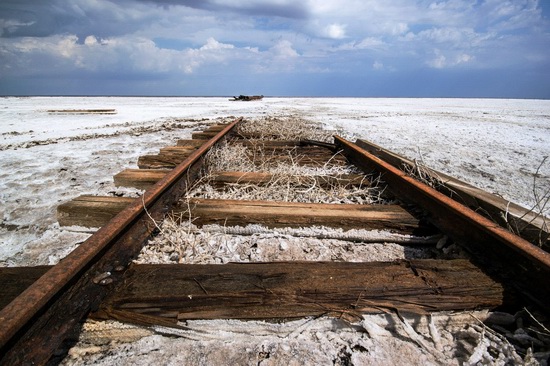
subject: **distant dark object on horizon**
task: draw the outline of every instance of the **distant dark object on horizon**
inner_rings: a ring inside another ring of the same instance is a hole
[[[52,109],[46,111],[50,114],[117,114],[117,113],[116,109]]]
[[[246,95],[241,95],[237,97],[232,97],[235,99],[229,99],[232,101],[246,101],[259,100],[263,99],[263,95],[248,96]]]

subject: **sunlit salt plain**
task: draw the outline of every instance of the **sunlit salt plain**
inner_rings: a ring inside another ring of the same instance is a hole
[[[534,206],[536,196],[550,190],[550,154],[550,100],[440,99],[325,98],[265,98],[261,101],[247,102],[234,102],[224,98],[134,97],[9,97],[0,99],[0,266],[54,264],[89,234],[59,228],[55,218],[56,206],[81,194],[113,194],[138,195],[135,191],[116,188],[112,183],[112,176],[125,168],[136,167],[137,157],[147,153],[155,153],[160,147],[172,145],[178,139],[189,138],[194,130],[200,130],[220,118],[235,117],[256,118],[266,116],[302,116],[350,139],[363,138],[461,179],[527,207]],[[81,115],[48,113],[54,109],[117,109],[115,115]]]

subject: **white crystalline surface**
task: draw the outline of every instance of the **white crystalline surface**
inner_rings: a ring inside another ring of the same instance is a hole
[[[84,228],[59,228],[55,216],[56,206],[82,194],[138,196],[139,191],[114,187],[111,176],[126,168],[135,167],[139,156],[173,144],[221,118],[233,116],[255,117],[295,115],[322,123],[324,127],[352,138],[363,138],[413,159],[422,159],[426,166],[439,170],[527,207],[534,206],[535,195],[549,190],[550,184],[550,151],[550,100],[446,99],[266,98],[259,102],[231,102],[224,98],[18,97],[0,98],[0,266],[18,266],[56,263],[90,235]],[[428,318],[398,317],[394,314],[367,316],[353,324],[333,319],[305,319],[279,324],[219,320],[189,322],[181,333],[159,328],[153,329],[121,325],[115,322],[87,322],[80,340],[63,362],[68,365],[191,364],[328,364],[351,365],[410,364],[515,364],[530,358],[511,349],[503,339],[483,329],[475,318],[483,320],[487,314],[435,314],[431,324]],[[103,109],[117,109],[116,115],[48,114],[48,109]],[[279,250],[288,252],[287,244],[279,244]]]

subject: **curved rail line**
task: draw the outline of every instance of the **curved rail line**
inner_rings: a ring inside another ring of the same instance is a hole
[[[340,281],[344,292],[334,295],[344,306],[352,300],[358,305],[360,296],[345,291],[348,272],[359,276],[370,271],[372,277],[387,271],[358,264],[308,264],[296,269],[292,263],[270,264],[227,265],[220,270],[220,266],[167,265],[161,269],[144,265],[127,270],[129,263],[156,230],[153,220],[160,220],[173,209],[174,202],[184,194],[198,177],[201,164],[207,151],[229,135],[242,118],[208,132],[196,133],[197,138],[211,138],[145,192],[141,198],[134,201],[60,262],[54,266],[0,311],[0,364],[45,364],[60,345],[79,330],[79,322],[91,312],[117,319],[174,326],[181,317],[191,318],[208,314],[229,316],[230,311],[215,309],[183,310],[172,320],[140,313],[134,314],[115,308],[116,298],[104,306],[103,301],[113,295],[114,287],[105,285],[125,282],[126,276],[147,273],[148,282],[144,281],[144,287],[155,288],[154,272],[184,277],[191,276],[187,272],[196,271],[213,287],[208,290],[192,275],[190,281],[204,300],[211,294],[217,303],[220,298],[211,293],[215,287],[221,291],[232,283],[220,281],[234,275],[207,277],[213,272],[238,268],[243,271],[236,279],[239,286],[244,287],[241,276],[260,278],[266,273],[278,273],[279,267],[296,274],[297,291],[303,291],[299,278],[308,278],[301,271],[335,271],[342,274]],[[416,180],[390,164],[357,145],[335,135],[334,145],[312,141],[301,141],[314,149],[327,149],[333,152],[340,150],[346,158],[367,173],[379,171],[392,192],[401,202],[414,204],[434,226],[473,252],[479,267],[491,275],[484,286],[492,286],[492,278],[509,283],[517,290],[544,308],[550,301],[547,279],[550,274],[550,254],[506,230],[452,199]],[[285,204],[269,204],[264,201],[232,202],[223,207],[215,200],[197,200],[198,205],[202,203],[208,220],[227,220],[227,214],[246,216],[240,210],[254,209],[257,221],[285,223],[286,212],[293,211],[289,218],[303,223],[316,223],[324,220],[323,212],[331,205]],[[371,221],[389,222],[398,213],[386,208],[376,213],[363,205],[339,205],[340,217],[354,210],[355,217],[348,216],[349,222],[356,226]],[[276,305],[266,310],[265,315],[285,317],[300,314],[317,314],[319,307],[316,302],[310,310],[311,303],[297,310],[290,305],[286,308]],[[403,276],[425,270],[423,262],[411,260],[391,267]],[[409,229],[416,224],[400,215],[397,227]],[[467,273],[480,272],[475,266],[462,262],[457,265]],[[499,299],[479,300],[478,304],[473,294],[471,306],[498,303]],[[287,283],[277,282],[273,291],[283,291]],[[254,285],[250,290],[250,296],[263,296]],[[247,182],[242,178],[226,174],[226,179]],[[432,296],[424,307],[428,308],[439,299]],[[314,152],[303,161],[315,162]],[[243,318],[258,316],[252,309]],[[492,294],[499,298],[500,290],[495,286]],[[30,356],[23,351],[33,349]],[[165,293],[160,288],[157,297]],[[170,301],[177,302],[175,294]],[[275,149],[285,148],[283,143]],[[282,277],[271,275],[270,279]],[[254,179],[264,179],[259,175]]]

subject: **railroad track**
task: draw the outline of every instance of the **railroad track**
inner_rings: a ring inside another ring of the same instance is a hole
[[[545,311],[550,300],[548,235],[538,217],[464,183],[430,170],[423,173],[439,179],[438,191],[404,172],[415,164],[366,141],[350,142],[336,136],[333,143],[306,140],[288,141],[261,137],[238,131],[242,120],[238,119],[231,123],[216,125],[154,155],[140,156],[137,169],[127,169],[114,177],[115,184],[147,190],[140,198],[82,196],[57,208],[60,225],[101,227],[55,267],[2,268],[0,351],[2,364],[43,364],[57,360],[66,351],[64,342],[75,338],[82,320],[88,317],[117,320],[136,324],[181,327],[182,321],[193,319],[289,319],[308,316],[337,316],[353,321],[363,314],[384,311],[406,311],[421,313],[449,310],[516,308],[527,305],[536,306]],[[246,225],[261,224],[264,229],[287,228],[295,235],[341,239],[351,243],[391,242],[403,245],[439,246],[448,238],[471,252],[470,258],[447,259],[441,254],[428,259],[406,259],[388,262],[312,261],[290,261],[214,264],[187,264],[178,254],[173,259],[174,264],[131,264],[150,239],[162,233],[161,222],[167,215],[176,221],[191,224],[198,230],[208,227],[244,235],[258,229]],[[305,197],[312,187],[342,187],[357,193],[353,203],[284,202],[280,200],[210,198],[188,195],[192,191],[201,192],[201,184],[220,192],[237,187],[264,187],[281,178],[268,168],[284,163],[306,168],[284,184],[295,186]],[[204,179],[207,152],[220,145],[238,147],[246,160],[258,166],[248,171],[214,170]],[[501,217],[502,212],[512,218],[505,220],[521,230],[521,238],[486,217]],[[381,179],[373,203],[367,203],[363,193]],[[311,226],[345,230],[304,232],[298,229]],[[334,167],[331,174],[318,174],[319,168]],[[485,217],[476,212],[481,206]]]

